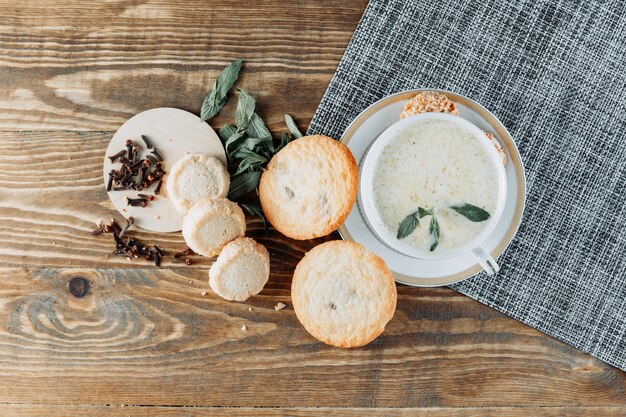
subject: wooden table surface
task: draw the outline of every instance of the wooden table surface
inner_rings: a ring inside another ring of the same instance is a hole
[[[249,219],[249,234],[268,246],[272,255],[270,281],[262,293],[244,303],[226,302],[213,294],[206,283],[210,259],[184,268],[166,263],[163,268],[106,256],[112,248],[109,236],[90,237],[95,221],[116,215],[102,186],[101,165],[106,146],[114,131],[131,116],[149,108],[171,106],[197,112],[220,67],[237,58],[246,60],[239,85],[257,98],[258,110],[274,133],[286,130],[281,115],[291,113],[303,130],[308,125],[367,2],[363,1],[239,1],[110,0],[105,2],[0,0],[0,416],[283,416],[323,415],[342,416],[590,416],[626,415],[626,374],[451,290],[398,287],[398,310],[383,335],[367,347],[347,351],[328,347],[310,337],[294,316],[289,296],[292,270],[304,253],[322,240],[294,242],[273,231],[265,238],[259,222]],[[185,247],[180,234],[158,234],[135,231],[136,236],[175,252]],[[68,292],[68,281],[81,276],[90,282],[89,294],[79,299]],[[216,128],[234,117],[233,101],[211,124]],[[289,306],[281,312],[273,308],[279,301]]]

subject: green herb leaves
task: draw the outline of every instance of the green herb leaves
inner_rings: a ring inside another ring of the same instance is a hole
[[[439,243],[440,233],[439,223],[436,216],[433,211],[432,215],[431,220],[429,227],[429,232],[433,239],[433,243],[430,247],[430,252],[434,251],[437,247]]]
[[[400,224],[397,234],[397,239],[401,239],[411,234],[416,228],[419,224],[418,211],[407,216]]]
[[[238,60],[233,62],[223,69],[216,79],[211,91],[204,99],[201,109],[201,118],[203,121],[207,121],[216,115],[226,103],[228,91],[232,88],[238,77],[241,68],[242,60]]]
[[[486,220],[490,218],[490,214],[488,212],[481,208],[468,203],[460,205],[451,206],[449,207],[465,217],[473,222],[481,222]]]
[[[238,130],[242,131],[246,129],[250,121],[255,113],[254,112],[256,103],[254,99],[249,95],[245,91],[238,88],[239,95],[236,109],[235,120]]]
[[[433,242],[430,247],[431,252],[437,248],[440,240],[440,226],[435,211],[435,207],[428,209],[418,207],[418,210],[404,218],[399,227],[397,234],[397,239],[401,239],[406,237],[414,231],[420,223],[420,219],[428,215],[432,216],[429,225],[429,234],[431,235]],[[474,222],[481,222],[489,219],[490,214],[483,209],[468,203],[460,205],[450,206],[450,208]]]
[[[227,197],[232,200],[236,200],[239,198],[256,189],[258,186],[262,172],[260,171],[248,171],[235,176],[231,180],[230,188]]]
[[[420,223],[420,219],[425,216],[433,215],[434,216],[432,208],[427,210],[422,207],[418,207],[416,212],[408,215],[404,219],[400,225],[398,229],[398,234],[395,236],[399,239],[402,239],[414,232],[417,227]]]
[[[397,234],[397,239],[401,239],[406,237],[414,231],[420,223],[420,219],[426,216],[430,215],[432,216],[430,226],[430,232],[434,237],[434,230],[436,230],[436,240],[430,250],[433,251],[437,246],[439,239],[439,225],[435,217],[434,208],[429,209],[425,209],[419,206],[417,211],[404,218],[399,227]]]
[[[219,131],[219,136],[224,146],[228,162],[228,169],[231,176],[231,180],[228,198],[239,203],[248,214],[259,216],[263,222],[266,232],[267,228],[266,220],[257,196],[251,193],[258,188],[263,170],[272,157],[289,143],[292,138],[299,138],[303,135],[298,129],[292,117],[288,115],[284,116],[289,132],[282,135],[280,143],[276,147],[271,133],[262,119],[255,111],[256,107],[256,100],[244,90],[237,88],[238,97],[235,115],[235,124],[226,124]],[[201,117],[204,122],[216,115],[226,103],[228,93],[236,81],[241,67],[242,61],[235,61],[222,70],[215,82],[211,91],[204,100],[201,112]]]
[[[299,130],[298,129],[293,119],[290,115],[286,114],[284,116],[286,124],[292,136],[297,139],[297,138],[301,138],[303,136]]]

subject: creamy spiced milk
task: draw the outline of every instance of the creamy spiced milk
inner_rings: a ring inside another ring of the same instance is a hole
[[[499,173],[502,168],[495,165],[500,162],[490,153],[491,149],[484,143],[489,141],[483,134],[447,120],[419,120],[398,133],[382,150],[374,168],[373,179],[373,198],[380,218],[391,235],[414,248],[427,252],[447,252],[463,246],[477,236],[494,221],[503,189]]]

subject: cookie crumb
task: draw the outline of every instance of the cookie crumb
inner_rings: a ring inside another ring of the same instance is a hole
[[[56,245],[56,242],[52,242],[52,245]]]
[[[246,331],[247,329],[246,325],[242,325],[241,328],[242,331]]]
[[[248,307],[248,311],[252,311],[252,307]]]
[[[206,291],[202,291],[201,294],[202,296],[206,296],[207,292]]]
[[[189,282],[189,285],[192,285],[193,283],[193,282],[191,279]]]
[[[280,302],[274,307],[276,311],[279,311],[285,308],[286,306],[287,305],[281,302]]]

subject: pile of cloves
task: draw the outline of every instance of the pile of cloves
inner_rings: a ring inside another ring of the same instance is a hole
[[[120,162],[121,166],[119,170],[114,169],[109,172],[109,176],[107,184],[107,191],[124,191],[128,190],[143,191],[147,191],[152,185],[156,184],[154,191],[154,195],[142,194],[138,194],[136,198],[127,197],[127,206],[146,207],[150,201],[154,200],[155,195],[159,195],[163,181],[163,177],[166,173],[163,169],[162,165],[163,159],[157,150],[146,135],[140,135],[149,153],[144,158],[140,158],[140,154],[141,148],[130,139],[126,140],[126,148],[115,154],[108,157],[112,163]]]
[[[142,259],[154,261],[155,266],[159,267],[162,259],[166,253],[156,245],[149,247],[138,240],[131,238],[124,239],[125,234],[134,222],[134,218],[132,216],[127,219],[123,228],[118,224],[116,220],[112,218],[109,224],[100,223],[98,227],[90,233],[93,235],[99,235],[103,233],[108,233],[112,234],[115,242],[115,248],[111,253],[116,256],[125,256],[128,260],[137,259]]]
[[[144,244],[136,239],[125,237],[128,230],[134,223],[134,219],[132,216],[126,219],[126,223],[122,228],[115,219],[111,218],[110,223],[106,224],[102,222],[98,223],[98,228],[92,231],[90,235],[112,234],[115,244],[115,248],[112,252],[113,255],[126,257],[130,262],[134,259],[142,259],[154,262],[155,266],[159,267],[163,259],[166,254],[164,250],[155,245],[149,246]],[[187,256],[196,254],[189,248],[186,249],[173,255],[171,263],[176,264],[183,263],[189,266],[193,263]]]

